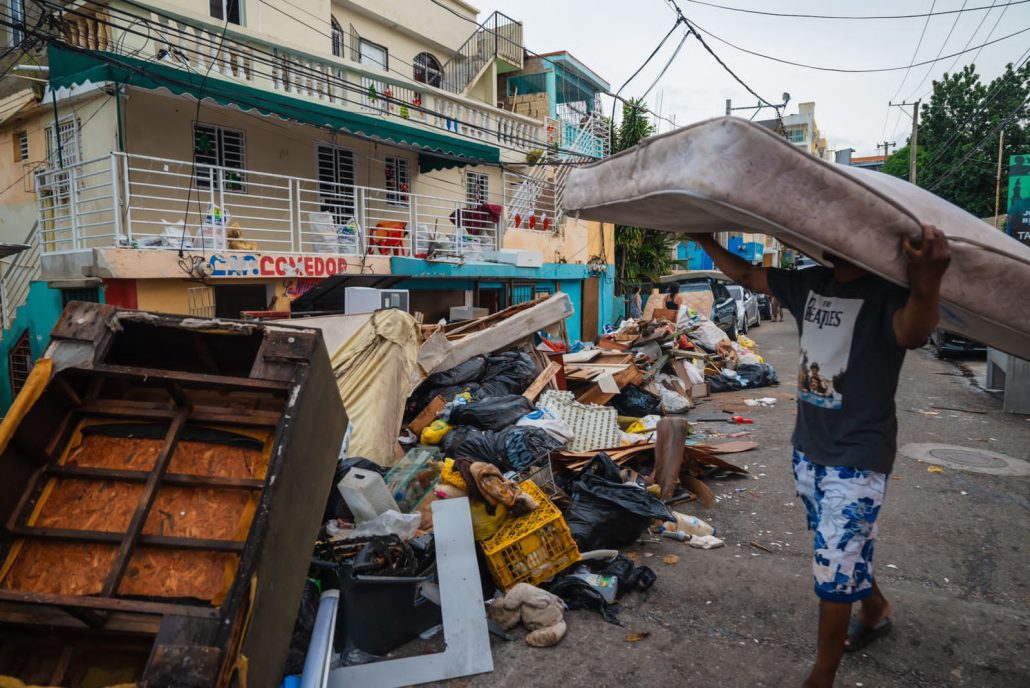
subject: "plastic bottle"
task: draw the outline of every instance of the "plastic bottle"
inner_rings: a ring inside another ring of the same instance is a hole
[[[614,576],[607,576],[585,572],[576,571],[572,576],[583,580],[600,593],[605,602],[609,604],[614,604],[617,595],[618,579]]]
[[[660,531],[661,536],[681,542],[688,540],[691,537],[686,533],[682,531],[669,529],[663,526]]]
[[[701,520],[695,517],[686,515],[679,512],[674,511],[677,521],[674,529],[684,532],[690,535],[713,535],[716,531],[712,526]]]

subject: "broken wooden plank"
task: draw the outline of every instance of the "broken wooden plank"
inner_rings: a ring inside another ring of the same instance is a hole
[[[697,496],[700,502],[707,508],[711,508],[714,504],[714,495],[710,489],[700,480],[684,472],[680,475],[680,480],[689,491]]]
[[[443,397],[436,395],[427,405],[407,426],[416,436],[419,436],[424,428],[431,424],[436,419],[447,403]]]
[[[558,363],[551,361],[547,366],[526,390],[522,395],[530,401],[534,401],[552,381],[560,370],[562,366]]]

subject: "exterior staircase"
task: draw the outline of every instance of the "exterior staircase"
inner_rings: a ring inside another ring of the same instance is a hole
[[[482,75],[495,60],[500,60],[514,69],[522,69],[524,54],[522,24],[499,12],[494,12],[468,39],[442,67],[443,75],[441,88],[456,94],[464,94]]]
[[[28,299],[31,283],[39,278],[41,273],[38,223],[34,223],[24,242],[29,248],[12,257],[9,262],[0,260],[0,320],[2,327],[0,338],[6,333],[14,322],[17,311]]]

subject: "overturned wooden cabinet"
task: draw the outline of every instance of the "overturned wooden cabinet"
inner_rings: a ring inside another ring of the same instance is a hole
[[[0,548],[0,673],[34,684],[72,686],[139,682],[151,686],[221,686],[225,685],[274,686],[279,682],[313,547],[347,422],[319,331],[259,324],[161,315],[78,302],[69,304],[52,333],[52,342],[0,428],[0,518],[5,527]]]

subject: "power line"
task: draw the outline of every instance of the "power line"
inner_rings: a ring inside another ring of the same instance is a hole
[[[912,68],[930,64],[995,44],[1024,33],[1030,32],[1030,27],[1025,28],[991,41],[938,58],[902,66],[871,68],[851,68],[827,67],[797,62],[768,55],[744,48],[711,33],[693,22],[693,26],[710,37],[722,43],[739,51],[758,57],[780,63],[813,70],[840,73],[874,73],[907,70]]]
[[[976,28],[963,47],[964,51],[972,42],[989,16],[995,5],[998,0],[994,0],[991,7],[981,18]],[[952,73],[961,56],[956,56],[954,60],[945,72],[946,73]],[[987,36],[988,40],[993,33],[993,29]],[[994,27],[997,28],[997,22]]]
[[[645,68],[665,44],[669,38],[679,25],[681,20],[677,18],[673,25],[650,54],[643,62],[618,89],[614,95],[620,94],[625,87]]]
[[[1004,6],[1002,10],[987,37],[989,40],[997,28],[1005,14],[1007,12],[1008,6]],[[975,62],[983,48],[982,45],[974,55],[971,62],[975,64]]]
[[[1019,111],[1030,102],[1030,96],[1024,100],[976,143],[961,159],[952,165],[943,172],[935,177],[932,184],[925,188],[931,191],[939,187],[941,183],[956,172],[967,161],[974,155],[985,142],[992,139],[1001,130],[1010,123],[1017,118]]]
[[[1005,90],[1006,83],[999,81],[984,95],[982,100],[978,103],[968,118],[955,128],[950,137],[936,151],[925,164],[929,167],[948,151],[953,143],[960,137],[968,125],[972,123],[973,119],[984,113],[987,106]],[[1030,58],[1030,48],[1028,48],[1017,61],[1014,71],[1018,72]]]
[[[932,8],[929,13],[894,15],[826,15],[795,13],[782,13],[728,6],[722,5],[701,0],[686,0],[692,3],[725,10],[758,15],[793,18],[824,19],[855,20],[881,20],[917,18],[939,16],[954,14],[960,14],[964,11],[970,12],[992,9],[995,5],[970,8],[966,10],[943,10],[935,13]],[[1013,0],[1000,7],[1005,7],[1022,4],[1030,0]]]
[[[932,15],[933,10],[936,4],[936,0],[933,0],[931,5],[930,12],[927,16],[908,67],[906,69],[902,79],[896,91],[889,100],[889,102],[893,101],[900,93],[906,81],[916,60]]]
[[[482,126],[466,122],[422,106],[417,106],[383,94],[377,94],[377,99],[389,104],[406,107],[410,110],[434,116],[445,121],[449,120],[461,124],[465,129],[477,130],[492,136],[499,133]],[[308,78],[321,84],[338,86],[343,90],[367,96],[366,90],[343,79],[335,78],[313,69],[294,65],[297,74]],[[72,47],[85,54],[143,73],[140,69],[130,64],[116,60],[112,62],[110,57],[97,54],[93,51],[81,49],[44,34],[43,39],[51,42],[60,43],[66,47]],[[258,64],[263,64],[273,69],[278,65],[274,59],[263,59],[254,56],[263,55],[275,59],[275,55],[251,46],[251,59]],[[171,29],[202,47],[218,47],[209,39],[203,39],[179,29]],[[126,31],[145,38],[149,38],[149,34],[144,34],[110,22],[97,22],[121,31]],[[196,50],[175,46],[171,52],[191,53],[207,60],[210,56]],[[439,129],[477,142],[479,139],[443,127],[430,125],[433,129]],[[524,136],[527,145],[531,144],[543,148],[548,148],[547,143]],[[367,103],[346,98],[345,96],[335,96],[344,102],[366,107]],[[276,78],[273,74],[256,69],[251,69],[252,73],[272,79]],[[497,142],[497,147],[519,153],[525,151]],[[190,83],[177,82],[166,77],[156,76],[159,80],[163,79],[187,88],[191,87]],[[579,157],[579,152],[559,148],[558,151]],[[276,101],[269,101],[256,95],[253,100],[266,102],[274,105]],[[80,14],[72,10],[64,10],[71,14]],[[46,0],[38,0],[42,4],[46,4]],[[572,164],[567,161],[556,164]],[[154,11],[157,16],[167,17]],[[137,16],[121,11],[131,17]]]
[[[935,59],[939,59],[947,45],[961,17],[961,9],[956,13],[955,18],[947,35],[941,46]],[[914,97],[922,85],[933,71],[934,66],[930,65],[923,77],[912,91],[909,98]],[[963,9],[969,0],[963,0]]]
[[[665,65],[655,79],[642,95],[638,98],[642,101],[646,98],[663,77],[678,55],[691,34],[688,29],[684,34],[676,48]]]

